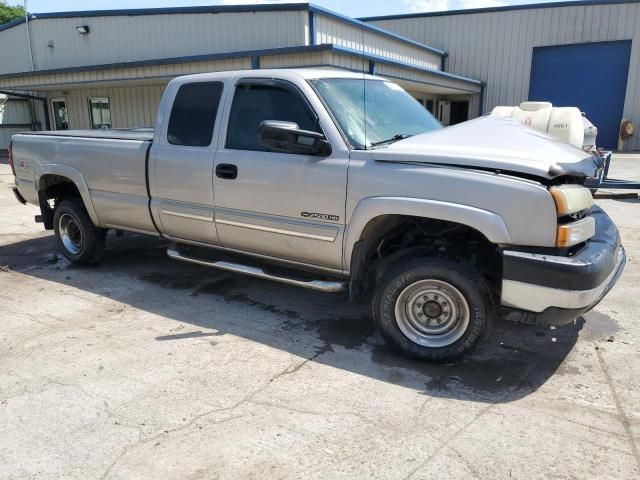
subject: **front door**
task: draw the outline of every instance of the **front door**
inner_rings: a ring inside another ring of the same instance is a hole
[[[341,270],[348,157],[343,150],[335,149],[329,157],[321,157],[270,151],[259,144],[259,130],[262,120],[276,120],[294,122],[302,129],[323,132],[319,119],[308,100],[298,88],[289,82],[270,79],[242,79],[236,86],[229,112],[226,136],[221,138],[216,156],[214,180],[216,229],[223,246],[252,253],[291,260],[310,265]]]
[[[164,132],[157,132],[151,152],[150,167],[151,205],[159,229],[165,236],[211,244],[219,244],[213,217],[213,195],[212,176],[215,147],[214,134],[218,109],[223,89],[223,82],[195,82],[181,85],[176,93],[167,122],[162,122]]]
[[[54,126],[55,130],[69,130],[68,114],[65,99],[53,99],[51,102],[53,115],[54,119]]]

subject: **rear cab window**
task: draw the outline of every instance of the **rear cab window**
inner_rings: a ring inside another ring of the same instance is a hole
[[[218,81],[208,82],[187,83],[180,86],[174,100],[167,128],[167,141],[173,145],[197,147],[208,147],[212,141],[214,127],[223,89],[223,83]]]

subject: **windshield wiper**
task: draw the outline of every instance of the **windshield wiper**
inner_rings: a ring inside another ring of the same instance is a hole
[[[406,134],[397,134],[392,137],[388,139],[375,142],[371,143],[370,146],[373,147],[391,143],[412,137],[414,135]]]

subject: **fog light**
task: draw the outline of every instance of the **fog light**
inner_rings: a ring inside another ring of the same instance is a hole
[[[595,219],[592,217],[587,217],[583,219],[572,223],[557,226],[558,227],[556,241],[556,246],[561,247],[569,247],[584,242],[595,235]]]

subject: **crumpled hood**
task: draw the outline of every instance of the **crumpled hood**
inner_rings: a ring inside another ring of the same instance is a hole
[[[414,136],[394,143],[384,147],[366,151],[377,161],[416,163],[427,163],[494,170],[543,178],[549,180],[566,175],[584,178],[597,176],[603,165],[599,156],[589,154],[580,149],[523,125],[512,119],[493,116],[484,116],[458,125]]]

